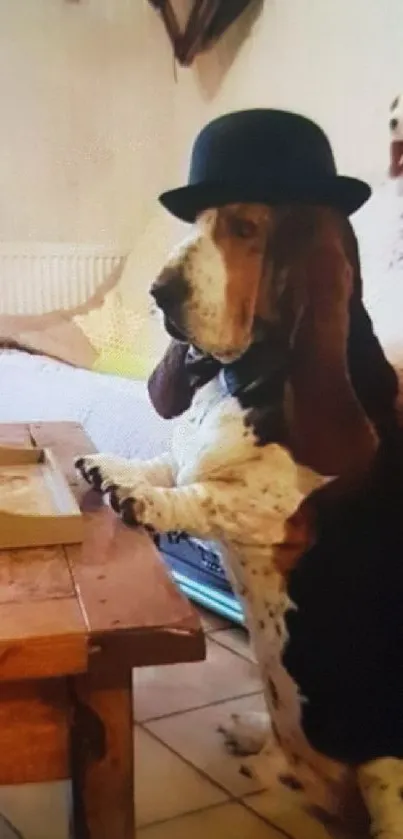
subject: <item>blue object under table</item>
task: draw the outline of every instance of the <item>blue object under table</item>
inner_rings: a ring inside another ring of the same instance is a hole
[[[171,533],[159,537],[159,549],[170,568],[173,576],[181,589],[192,601],[221,616],[237,624],[244,625],[244,618],[241,606],[234,594],[226,577],[220,555],[219,549],[215,543],[201,541],[182,534]]]

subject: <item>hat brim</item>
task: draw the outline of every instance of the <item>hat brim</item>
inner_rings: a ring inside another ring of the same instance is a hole
[[[190,185],[164,192],[159,198],[160,203],[175,217],[191,224],[201,212],[207,209],[219,207],[232,203],[258,203],[273,205],[299,203],[297,204],[331,206],[349,216],[358,210],[371,197],[371,187],[361,180],[345,176],[333,176],[326,178],[307,182],[277,183],[203,183]]]

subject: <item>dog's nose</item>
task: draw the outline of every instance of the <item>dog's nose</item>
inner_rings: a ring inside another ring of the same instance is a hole
[[[389,123],[390,127],[391,130],[395,130],[398,126],[398,121],[396,118],[392,118]]]
[[[182,273],[176,269],[166,268],[160,275],[150,288],[150,293],[154,299],[158,307],[166,312],[175,308],[185,301],[189,294],[189,286]]]

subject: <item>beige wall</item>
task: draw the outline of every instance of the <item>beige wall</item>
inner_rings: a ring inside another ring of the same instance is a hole
[[[170,50],[155,14],[148,3],[138,0],[0,0],[0,239],[23,241],[30,239],[42,241],[127,242],[137,235],[166,171],[166,159],[172,146],[172,87],[173,71]]]
[[[91,241],[134,241],[150,217],[159,191],[185,175],[189,147],[196,131],[212,116],[239,107],[260,105],[296,108],[318,119],[330,133],[341,169],[376,179],[385,171],[387,152],[387,108],[391,98],[403,85],[403,3],[399,0],[338,0],[265,0],[261,14],[242,43],[254,15],[247,13],[214,50],[200,59],[192,70],[174,69],[171,53],[162,25],[147,0],[0,0],[0,100],[2,109],[0,139],[0,239]],[[174,0],[179,11],[185,12],[190,0]]]

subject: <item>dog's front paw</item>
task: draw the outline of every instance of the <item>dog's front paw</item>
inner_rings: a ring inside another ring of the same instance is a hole
[[[269,718],[267,714],[259,712],[250,712],[242,714],[232,714],[228,722],[225,726],[221,726],[217,729],[223,736],[225,744],[229,751],[233,754],[240,756],[254,755],[260,753],[263,748],[267,746],[271,735],[271,727]]]
[[[109,495],[109,501],[112,508],[121,518],[124,523],[130,527],[143,527],[153,534],[157,531],[154,521],[155,515],[155,507],[153,499],[153,489],[144,486],[132,487],[126,487],[115,484],[111,484],[106,488]]]
[[[86,455],[88,456],[77,457],[74,463],[75,467],[78,472],[90,486],[97,490],[100,490],[103,482],[102,463],[102,456],[92,455]]]
[[[110,486],[114,484],[124,483],[130,468],[130,462],[123,458],[119,458],[112,455],[100,454],[80,456],[75,461],[75,468],[91,487],[103,493],[108,492]]]

